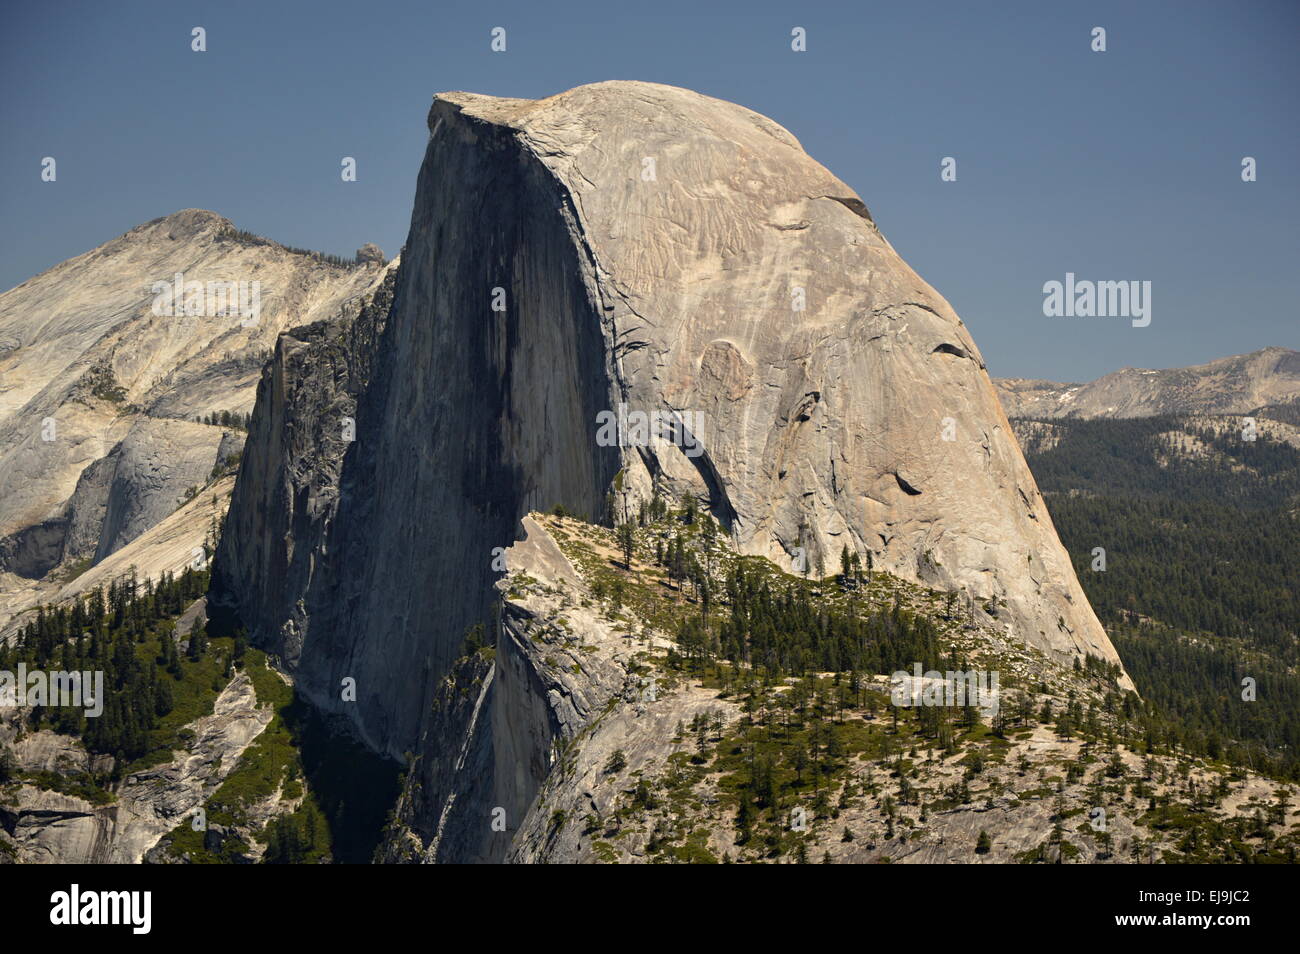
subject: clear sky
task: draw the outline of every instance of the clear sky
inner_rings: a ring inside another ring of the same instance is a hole
[[[372,240],[392,256],[405,241],[430,97],[443,89],[535,98],[605,79],[637,79],[683,86],[750,107],[789,128],[812,155],[859,192],[891,244],[963,315],[994,374],[1085,381],[1123,366],[1172,367],[1276,345],[1300,347],[1296,300],[1300,222],[1300,2],[930,3],[608,0],[593,3],[285,2],[2,2],[0,10],[0,288],[6,288],[155,217],[188,207],[208,208],[278,242],[347,255]],[[1043,316],[1043,285],[1070,272],[1080,279],[1152,281],[1152,322],[1142,329],[1123,319],[1056,319]],[[343,156],[358,160],[358,182],[340,180]],[[207,29],[207,53],[190,50],[194,26]],[[957,181],[940,181],[942,158],[957,159]],[[807,52],[790,50],[793,27],[807,30]],[[490,50],[491,29],[506,28],[507,51]],[[41,160],[57,160],[57,182],[41,182]],[[1257,182],[1240,178],[1244,156],[1257,159]],[[1104,54],[1090,49],[1097,25],[1107,30]]]

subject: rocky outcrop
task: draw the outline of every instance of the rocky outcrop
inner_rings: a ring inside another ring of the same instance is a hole
[[[367,243],[358,249],[355,257],[357,262],[364,263],[373,263],[381,265],[386,261],[383,250],[373,243]]]
[[[394,820],[385,832],[375,858],[377,863],[437,863],[441,861],[496,860],[504,851],[510,836],[504,829],[493,831],[491,814],[484,809],[493,805],[492,690],[495,673],[495,651],[475,651],[457,662],[435,688],[419,745],[420,756],[416,757],[394,810]]]
[[[844,599],[868,616],[890,606],[931,619],[945,655],[956,651],[974,667],[995,666],[1005,683],[981,717],[1000,711],[1005,720],[994,732],[957,733],[945,743],[920,725],[914,707],[893,708],[890,677],[817,674],[733,682],[709,665],[695,674],[671,661],[675,612],[699,613],[648,558],[654,543],[683,530],[679,511],[668,522],[637,529],[632,566],[623,565],[612,531],[569,519],[531,514],[522,521],[526,537],[507,552],[496,643],[462,658],[436,690],[416,758],[376,861],[414,863],[501,860],[512,863],[661,863],[823,861],[839,863],[1117,863],[1189,860],[1184,851],[1250,855],[1249,846],[1202,845],[1152,810],[1151,798],[1168,801],[1184,823],[1249,827],[1254,809],[1273,803],[1286,784],[1224,767],[1085,738],[1058,718],[1056,728],[1038,722],[1041,712],[1087,711],[1109,723],[1105,733],[1129,738],[1112,720],[1113,681],[1057,666],[1039,652],[1007,639],[996,622],[976,622],[966,610],[954,613],[946,594],[877,574],[862,589],[846,590],[833,577],[807,587],[823,610]],[[797,580],[760,561],[746,560],[750,572],[773,573],[778,591]],[[767,794],[763,765],[779,767],[776,803]],[[739,559],[723,544],[708,550],[719,565]],[[1273,818],[1273,835],[1284,836],[1290,818]],[[624,595],[611,599],[615,579],[622,581]],[[961,721],[955,710],[935,719]],[[1208,791],[1221,804],[1206,810]]]
[[[434,693],[415,761],[395,813],[399,823],[388,831],[377,859],[383,862],[432,863],[501,861],[532,862],[568,857],[577,828],[562,837],[550,816],[557,805],[586,807],[598,782],[602,792],[592,811],[605,810],[612,794],[602,769],[616,749],[626,756],[625,776],[662,767],[671,751],[664,743],[678,724],[705,710],[734,716],[739,710],[705,689],[660,686],[637,656],[653,644],[634,640],[625,623],[606,615],[550,533],[532,517],[522,519],[523,538],[506,552],[510,574],[496,585],[501,601],[493,645],[459,660]]]
[[[237,764],[242,753],[272,720],[270,707],[259,708],[252,680],[240,671],[217,697],[213,712],[192,724],[194,739],[187,750],[175,752],[171,762],[126,776],[110,805],[96,805],[82,798],[23,784],[14,804],[0,805],[0,822],[21,863],[138,863],[160,838],[198,808]],[[20,767],[29,771],[87,771],[90,759],[77,744],[44,731],[28,737],[15,747]]]
[[[995,379],[998,395],[1009,418],[1114,418],[1202,414],[1247,414],[1270,405],[1288,404],[1300,400],[1300,352],[1273,346],[1253,353],[1220,359],[1198,366],[1161,370],[1126,368],[1085,384],[1067,384],[1035,379]]]

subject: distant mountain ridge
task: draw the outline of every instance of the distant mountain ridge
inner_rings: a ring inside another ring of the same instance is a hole
[[[1268,406],[1287,404],[1300,399],[1300,352],[1282,347],[1270,347],[1247,354],[1227,357],[1196,366],[1161,370],[1125,368],[1087,383],[1061,383],[1037,379],[993,378],[996,391],[1009,418],[1113,418],[1192,414],[1246,414]]]

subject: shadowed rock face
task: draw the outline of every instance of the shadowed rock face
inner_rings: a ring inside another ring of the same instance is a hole
[[[337,493],[328,474],[309,474],[309,455],[266,415],[318,414],[343,389],[322,379],[290,403],[291,382],[264,381],[230,525],[248,528],[222,545],[217,577],[233,581],[243,560],[258,561],[258,508],[292,499],[297,514],[329,500],[306,589],[286,588],[281,600],[301,607],[288,619],[229,585],[226,593],[261,639],[297,661],[297,686],[324,708],[349,715],[372,746],[396,756],[417,744],[426,699],[458,654],[464,628],[491,615],[492,548],[511,544],[523,514],[561,504],[575,513],[604,517],[608,492],[619,517],[653,494],[697,493],[725,523],[739,549],[788,563],[798,547],[832,572],[844,545],[902,576],[1007,601],[1004,618],[1018,637],[1066,664],[1080,652],[1117,659],[1076,580],[969,334],[945,301],[896,256],[856,193],[805,154],[790,133],[750,110],[671,87],[617,81],[582,87],[540,102],[448,93],[435,98],[408,242],[368,383],[356,394],[356,441],[339,456]],[[597,443],[597,414],[622,405],[633,411],[682,414],[693,432],[620,448]],[[357,704],[340,701],[341,682],[356,679]],[[274,523],[277,553],[290,522]]]
[[[280,337],[272,360],[263,371],[246,448],[214,566],[213,593],[257,630],[261,641],[291,667],[298,663],[306,620],[305,600],[327,547],[327,535],[339,503],[340,473],[352,443],[358,397],[370,382],[377,341],[391,308],[397,263],[386,268],[372,291],[333,318],[289,331]]]
[[[298,436],[331,405],[348,406],[344,377],[316,370],[314,351],[297,358],[284,341],[262,389],[234,504],[216,566],[218,592],[267,645],[296,667],[296,687],[322,707],[349,715],[373,747],[398,757],[415,744],[428,690],[458,655],[465,629],[493,613],[492,548],[510,546],[522,513],[559,504],[597,518],[620,465],[618,449],[594,446],[595,414],[610,406],[612,348],[586,276],[585,250],[568,197],[544,165],[519,150],[511,129],[457,121],[433,134],[421,173],[408,243],[403,254],[391,309],[364,388],[355,400],[356,440],[338,457],[337,480],[312,461],[317,451],[336,452]],[[293,523],[306,513],[322,533],[318,548],[292,535]],[[302,589],[303,575],[275,571],[300,554],[315,571]],[[240,577],[277,593],[272,600],[249,599]],[[357,705],[340,700],[340,686],[347,677],[356,680]],[[505,294],[506,312],[492,311],[495,287]],[[313,377],[311,387],[299,387],[295,362]],[[289,618],[275,609],[302,604]]]

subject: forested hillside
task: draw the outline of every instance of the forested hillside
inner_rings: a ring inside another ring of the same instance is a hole
[[[1089,597],[1144,697],[1184,730],[1191,749],[1215,757],[1236,741],[1250,743],[1242,757],[1293,777],[1297,769],[1296,745],[1300,740],[1300,643],[1296,640],[1300,621],[1300,450],[1261,433],[1252,440],[1243,439],[1243,418],[1144,419],[1019,422],[1029,462]],[[1257,700],[1242,702],[1242,679],[1255,679]],[[1101,570],[1096,547],[1105,551]]]

